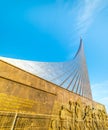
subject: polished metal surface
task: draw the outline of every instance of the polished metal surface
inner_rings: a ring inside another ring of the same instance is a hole
[[[0,57],[0,60],[4,61],[17,67],[28,72],[40,77],[53,83],[68,90],[78,94],[87,98],[92,99],[92,97],[90,85],[88,75],[85,58],[84,54],[83,43],[82,45],[82,40],[80,40],[80,46],[77,53],[73,59],[73,60],[66,62],[40,62],[30,61],[15,59],[10,58]]]

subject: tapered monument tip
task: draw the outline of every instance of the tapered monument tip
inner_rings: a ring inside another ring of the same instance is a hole
[[[80,37],[80,44],[82,44],[82,40],[83,42],[81,35]]]

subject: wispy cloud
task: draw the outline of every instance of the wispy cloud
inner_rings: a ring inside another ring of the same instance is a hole
[[[101,103],[105,105],[108,112],[108,80],[105,81],[101,83],[98,83],[91,85],[92,89],[93,99],[96,101]]]
[[[90,26],[95,19],[95,16],[101,11],[103,11],[101,10],[105,8],[104,7],[108,5],[108,1],[104,0],[82,0],[84,1],[80,3],[80,4],[77,20],[76,29],[78,30],[79,34],[80,35],[84,35],[87,31]]]
[[[79,40],[80,36],[84,37],[84,35],[87,31],[90,26],[93,22],[98,12],[102,11],[103,8],[107,5],[108,5],[108,2],[107,0],[74,0],[76,1],[68,0],[62,0],[58,1],[58,0],[54,3],[50,4],[46,5],[47,4],[38,7],[36,6],[33,7],[28,10],[26,15],[27,19],[27,21],[35,27],[39,29],[43,32],[47,32],[51,35],[56,39],[58,40],[60,44],[61,44],[70,50],[70,48],[73,48],[73,55],[70,51],[69,57],[66,59],[72,58],[76,51],[75,47],[76,45],[78,49]],[[107,4],[105,4],[106,2]]]

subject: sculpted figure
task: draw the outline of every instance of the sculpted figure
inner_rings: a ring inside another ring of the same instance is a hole
[[[99,130],[98,121],[97,120],[97,116],[95,112],[97,110],[94,110],[93,113],[93,126],[94,130]]]
[[[97,122],[98,120],[98,125],[99,129],[103,130],[104,128],[102,117],[101,110],[98,110],[97,116],[98,116]]]
[[[107,119],[107,112],[106,114],[105,110],[101,110],[102,121],[103,127],[104,128],[108,128],[107,122],[108,124]]]
[[[66,111],[65,106],[62,105],[60,113],[60,116],[61,128],[60,130],[67,130],[67,124]]]
[[[57,120],[55,119],[54,118],[51,122],[51,130],[61,130],[59,128],[59,124]]]
[[[92,110],[89,105],[87,105],[84,110],[85,116],[84,114],[83,120],[84,118],[85,129],[88,130],[93,130],[92,127],[93,127],[92,124]]]
[[[70,118],[68,120],[70,129],[74,129],[75,117],[75,102],[69,101],[69,108],[67,110],[70,114]]]
[[[60,115],[61,129],[59,130],[72,130],[73,128],[73,109],[72,102],[69,102],[69,107],[62,106],[61,108]]]
[[[76,130],[82,130],[83,128],[83,120],[82,116],[83,114],[82,110],[81,103],[80,101],[76,102],[75,103],[75,126]]]
[[[106,115],[106,127],[108,130],[108,115]]]

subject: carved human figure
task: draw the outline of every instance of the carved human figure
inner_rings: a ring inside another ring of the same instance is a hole
[[[79,102],[75,102],[75,129],[77,130],[81,130],[83,126],[82,112],[81,102],[77,101]]]
[[[108,124],[107,119],[107,112],[106,114],[105,110],[101,110],[102,122],[103,126],[105,129],[108,128],[107,122]]]
[[[60,118],[61,126],[61,130],[67,130],[67,123],[66,110],[64,105],[62,105],[60,113]]]
[[[69,103],[69,107],[62,106],[61,108],[60,115],[61,129],[59,130],[72,130],[73,129],[72,122],[72,106],[71,105],[73,104]]]
[[[93,130],[92,121],[92,111],[90,109],[87,114],[86,112],[86,115],[84,119],[85,129],[88,130]]]
[[[97,122],[98,120],[98,125],[99,129],[103,130],[104,128],[102,117],[102,115],[101,110],[96,110],[98,111],[97,114],[98,117]]]
[[[70,118],[68,118],[68,126],[71,128],[68,130],[73,129],[74,129],[75,117],[75,102],[69,101],[69,108],[68,106],[67,110],[70,114]]]
[[[108,115],[106,115],[106,127],[108,130]]]
[[[96,114],[96,110],[93,110],[93,116],[92,114],[93,120],[93,128],[94,130],[98,130],[99,128],[98,122],[97,118],[98,118]]]
[[[58,120],[54,119],[51,121],[51,130],[59,130],[59,125]]]

